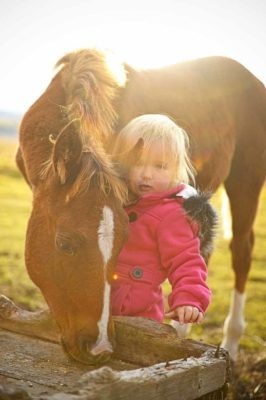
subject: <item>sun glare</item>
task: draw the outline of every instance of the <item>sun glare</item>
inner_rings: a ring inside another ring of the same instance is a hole
[[[108,38],[101,33],[97,38],[94,46],[107,47],[122,57],[124,61],[137,68],[155,68],[209,54],[209,47],[214,48],[216,43],[208,44],[203,39],[195,43],[194,32],[186,32],[187,27],[180,23],[176,27],[166,25],[162,22],[138,22],[136,27],[136,23],[128,24],[124,27],[124,23],[116,24],[110,28],[111,33]],[[198,34],[199,40],[202,34]],[[109,30],[107,25],[106,31]]]
[[[224,189],[221,189],[221,215],[223,232],[223,236],[225,240],[230,240],[232,237],[232,231],[231,226],[232,222],[231,218],[229,201],[226,193]]]
[[[124,67],[123,69],[123,64],[121,59],[114,53],[110,51],[107,51],[106,54],[106,60],[108,67],[111,71],[113,75],[116,79],[118,83],[119,86],[124,86],[124,85],[126,81],[126,75]]]
[[[0,66],[0,82],[1,90],[0,109],[25,110],[47,86],[53,74],[53,67],[58,59],[68,52],[83,48],[96,47],[102,49],[109,49],[121,59],[136,68],[154,68],[201,57],[216,55],[232,57],[242,63],[260,79],[265,81],[265,58],[261,57],[265,50],[265,22],[262,17],[266,7],[260,6],[261,12],[243,2],[240,13],[238,4],[230,1],[230,8],[225,0],[219,2],[175,0],[136,0],[132,2],[116,0],[114,5],[104,0],[78,1],[64,0],[37,2],[33,0],[27,0],[27,2],[7,2],[0,15],[2,38],[0,46],[1,53],[5,55]],[[112,55],[111,65],[122,84],[124,78]],[[249,30],[244,29],[253,11],[253,25],[249,24]],[[254,12],[259,13],[255,24]]]

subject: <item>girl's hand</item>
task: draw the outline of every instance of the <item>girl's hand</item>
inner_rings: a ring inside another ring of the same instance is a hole
[[[181,306],[176,308],[176,309],[169,312],[165,313],[165,317],[171,319],[178,319],[178,320],[180,324],[189,323],[201,323],[203,319],[203,313],[199,311],[200,310],[196,307],[190,306]]]

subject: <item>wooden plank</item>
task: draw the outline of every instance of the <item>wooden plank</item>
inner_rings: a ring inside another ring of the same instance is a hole
[[[19,307],[11,300],[4,295],[0,295],[0,327],[11,331],[55,342],[60,342],[60,336],[59,331],[56,324],[51,315],[48,309],[39,311],[31,312],[23,309]]]
[[[187,340],[178,338],[176,332],[170,325],[158,323],[149,319],[138,317],[114,317],[116,340],[115,357],[124,361],[144,366],[148,366],[163,361],[168,361],[192,356],[199,357],[206,351],[216,347],[192,340]],[[50,340],[56,342],[60,342],[60,336],[55,323],[48,311],[44,312],[29,312],[18,307],[12,302],[4,296],[0,296],[0,327],[13,331]]]
[[[19,331],[36,337],[18,335],[0,329],[0,382],[16,383],[15,388],[25,389],[34,399],[59,400],[102,400],[131,400],[168,399],[191,400],[221,388],[227,381],[227,374],[228,354],[223,351],[219,353],[215,347],[199,342],[177,338],[176,333],[171,326],[157,323],[148,319],[129,317],[115,317],[116,345],[115,355],[117,360],[113,359],[107,366],[97,370],[69,359],[58,344],[59,334],[54,322],[49,314],[41,312],[34,313],[23,310],[18,307],[8,299],[0,296],[0,326],[15,331]],[[58,343],[39,340],[36,336],[43,337]],[[131,361],[131,365],[120,360]]]
[[[173,361],[131,371],[126,371],[118,372],[106,367],[84,374],[80,381],[80,389],[74,393],[62,393],[50,396],[45,396],[43,400],[146,400],[193,400],[223,387],[226,381],[225,365],[226,361],[205,356],[198,359],[193,357],[183,361]]]
[[[151,320],[139,317],[115,317],[116,342],[117,344],[115,352],[115,356],[121,360],[144,366],[149,366],[164,361],[168,361],[190,357],[190,356],[199,357],[208,350],[214,349],[215,351],[216,347],[200,342],[188,339],[182,339],[177,337],[177,333],[170,325],[157,323]]]
[[[151,399],[162,400],[168,399],[191,400],[222,387],[227,380],[226,358],[223,353],[220,358],[216,358],[213,351],[198,358],[192,357],[185,360],[177,360],[165,363],[161,363],[148,367],[138,368],[133,365],[115,361],[106,366],[96,370],[91,367],[70,360],[62,351],[61,347],[57,344],[0,330],[0,382],[5,383],[12,389],[24,389],[33,399],[54,400],[120,400],[147,400]]]
[[[83,373],[94,370],[92,366],[88,366],[71,360],[63,351],[61,345],[42,340],[13,333],[0,329],[0,381],[2,385],[26,390],[30,395],[39,399],[41,395],[47,394],[57,393],[64,390],[67,391],[73,389]],[[115,370],[124,370],[137,368],[138,366],[114,360],[108,365]]]

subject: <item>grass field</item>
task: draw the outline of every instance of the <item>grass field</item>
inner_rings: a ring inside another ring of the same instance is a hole
[[[28,278],[24,263],[24,244],[27,221],[31,210],[31,194],[29,188],[23,180],[14,163],[14,157],[16,149],[16,143],[1,138],[0,145],[0,292],[11,298],[23,306],[29,309],[41,308],[44,304],[42,297],[38,290]],[[266,272],[266,186],[261,195],[259,210],[255,225],[256,240],[251,271],[247,287],[246,319],[247,323],[246,330],[241,342],[240,355],[245,359],[249,357],[256,359],[265,357],[266,325],[266,296],[265,292]],[[206,342],[214,344],[220,343],[222,334],[222,324],[228,310],[231,292],[233,285],[233,275],[230,265],[230,254],[228,248],[228,241],[222,238],[222,229],[219,229],[214,253],[209,268],[209,284],[213,293],[212,303],[207,313],[204,323],[200,326],[193,328],[190,336],[195,339],[201,339]],[[219,214],[221,207],[221,190],[213,197],[213,203]]]

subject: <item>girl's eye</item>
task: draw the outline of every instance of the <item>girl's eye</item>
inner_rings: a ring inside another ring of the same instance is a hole
[[[155,167],[159,169],[167,169],[167,164],[165,163],[158,163],[154,165],[156,166]]]
[[[72,245],[70,241],[69,240],[58,237],[56,239],[56,245],[59,250],[68,255],[74,255],[74,250]]]

